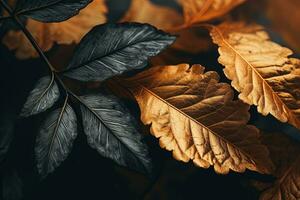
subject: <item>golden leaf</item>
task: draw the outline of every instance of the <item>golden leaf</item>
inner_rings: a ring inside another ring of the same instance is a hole
[[[196,23],[207,21],[221,16],[225,14],[237,6],[246,1],[244,0],[179,0],[179,3],[183,6],[185,24],[190,25]]]
[[[142,23],[148,23],[153,25],[160,29],[166,30],[174,27],[179,26],[183,23],[183,19],[177,11],[171,8],[154,4],[151,1],[147,0],[132,0],[131,3],[130,7],[124,16],[121,21],[134,21]]]
[[[211,35],[215,43],[219,45],[219,54],[220,52],[219,62],[225,66],[224,73],[232,81],[232,85],[236,90],[240,92],[239,98],[250,105],[257,105],[258,111],[264,115],[270,113],[282,122],[287,122],[300,129],[300,59],[291,58],[287,57],[292,54],[292,51],[275,43],[270,40],[268,35],[261,26],[255,25],[251,25],[247,26],[241,23],[225,23],[211,29]]]
[[[208,34],[200,30],[195,29],[187,29],[181,30],[181,26],[183,23],[183,17],[175,10],[171,8],[164,6],[154,4],[149,0],[132,0],[130,7],[124,16],[121,20],[123,22],[127,21],[131,21],[143,23],[148,23],[156,27],[165,31],[170,32],[179,36],[175,42],[172,47],[176,49],[186,51],[195,54],[208,49],[212,46],[209,38]]]
[[[275,30],[279,32],[292,48],[293,48],[298,51],[296,52],[299,53],[300,51],[300,26],[298,26],[299,21],[300,17],[300,12],[298,12],[300,5],[300,1],[298,0],[284,0],[286,1],[278,0],[265,0],[266,4],[266,10],[264,11],[269,19],[272,26]],[[290,13],[287,15],[282,15],[282,13]]]
[[[249,119],[248,106],[239,100],[233,102],[233,92],[228,84],[222,83],[218,83],[219,78],[217,72],[208,72],[204,73],[204,67],[197,65],[190,67],[187,63],[175,66],[155,67],[141,73],[127,80],[126,84],[134,95],[141,109],[141,119],[144,124],[151,124],[151,133],[159,139],[161,147],[173,152],[174,158],[186,162],[191,160],[198,166],[206,168],[212,165],[217,173],[226,174],[230,169],[237,172],[242,172],[248,169],[264,173],[270,173],[272,165],[268,158],[268,152],[266,148],[259,143],[259,132],[255,127],[247,124]]]
[[[271,154],[271,158],[276,166],[275,176],[277,177],[277,180],[272,184],[263,188],[264,192],[260,195],[260,200],[287,200],[300,199],[300,167],[299,169],[300,161],[300,152],[299,143],[296,143],[286,136],[282,134],[273,133],[264,134],[263,140],[269,149]]]
[[[61,44],[65,44],[78,43],[85,34],[95,25],[104,23],[106,20],[105,13],[106,15],[107,9],[104,0],[95,0],[81,11],[78,15],[71,18],[63,22],[57,23],[44,23],[36,21],[32,19],[28,19],[26,27],[31,33],[36,40],[40,47],[45,51],[50,50],[54,43]],[[25,35],[21,31],[17,31],[11,30],[5,35],[3,39],[3,43],[11,50],[16,50],[16,57],[21,59],[25,59],[38,56],[38,54],[27,39]]]

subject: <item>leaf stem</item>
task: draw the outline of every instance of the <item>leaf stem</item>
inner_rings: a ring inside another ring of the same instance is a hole
[[[4,20],[12,18],[11,16],[1,16],[0,19],[0,21],[4,21]]]
[[[4,0],[0,0],[0,3],[5,10],[12,16],[14,14],[10,14],[14,12],[12,10],[9,6]]]
[[[23,24],[19,18],[18,16],[14,15],[13,11],[12,10],[7,3],[2,0],[0,0],[0,3],[3,7],[10,15],[9,17],[13,18],[15,21],[19,26],[33,46],[39,54],[42,59],[44,60],[52,74],[53,74],[55,78],[63,88],[66,91],[67,95],[69,94],[73,96],[79,101],[82,103],[83,103],[70,89],[66,87],[64,83],[57,73],[57,71],[52,65],[47,58],[42,50],[39,46],[35,39],[34,39],[32,35]]]
[[[8,12],[10,16],[9,17],[13,18],[15,21],[19,26],[27,38],[38,53],[47,65],[47,66],[51,72],[54,76],[55,80],[57,80],[62,87],[66,93],[66,96],[70,95],[69,94],[76,99],[76,100],[85,105],[85,103],[81,101],[81,99],[68,88],[67,88],[59,75],[57,70],[54,68],[45,55],[43,51],[38,44],[32,35],[23,24],[17,15],[14,14],[14,13],[7,3],[2,0],[0,0],[0,5],[2,5],[4,9]]]
[[[40,56],[44,60],[48,67],[51,72],[57,72],[57,71],[51,64],[48,59],[43,52],[43,51],[37,43],[33,36],[32,35],[23,24],[17,15],[15,15],[11,8],[9,6],[4,0],[0,0],[0,2],[3,7],[10,15],[10,17],[12,17],[19,26],[28,39],[31,43]]]

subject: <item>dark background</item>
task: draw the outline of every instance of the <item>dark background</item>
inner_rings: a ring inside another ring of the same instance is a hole
[[[12,52],[0,44],[0,86],[1,90],[0,107],[0,130],[10,133],[15,138],[0,135],[0,153],[6,151],[7,144],[11,143],[5,160],[0,160],[1,178],[2,188],[1,192],[16,197],[23,192],[23,200],[27,200],[106,199],[168,199],[172,200],[191,199],[216,200],[220,199],[241,200],[251,200],[258,199],[259,192],[249,184],[253,180],[268,182],[274,178],[247,171],[242,174],[231,172],[227,175],[217,175],[212,168],[207,169],[197,168],[191,163],[183,163],[173,159],[171,153],[160,148],[157,140],[147,133],[148,127],[144,127],[146,140],[149,145],[156,170],[155,176],[151,178],[145,176],[118,166],[108,159],[103,158],[94,150],[88,146],[84,134],[80,133],[74,144],[73,150],[65,162],[44,180],[40,181],[35,164],[34,153],[34,142],[38,127],[44,116],[43,114],[25,119],[18,119],[18,114],[29,92],[38,78],[47,73],[45,64],[39,59],[32,59],[24,61],[17,60]],[[297,130],[290,126],[276,121],[272,116],[264,117],[257,113],[256,108],[251,108],[251,123],[265,131],[285,132],[298,140]],[[207,70],[218,71],[224,82],[229,82],[223,75],[222,68],[217,62],[218,55],[216,49],[212,49],[211,51],[194,56],[191,63],[199,63],[205,66]],[[109,13],[108,17],[110,22],[117,22],[130,5],[130,0],[108,0]],[[270,28],[270,22],[258,8],[258,13],[252,18],[259,23],[266,26],[274,41],[286,45],[282,38]],[[139,109],[134,102],[124,100],[124,101],[139,120]],[[180,9],[172,0],[156,0],[152,2],[170,6]],[[56,52],[65,47],[56,47],[48,53],[48,57],[55,59]]]

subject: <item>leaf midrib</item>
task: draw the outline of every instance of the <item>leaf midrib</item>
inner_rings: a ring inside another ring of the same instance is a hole
[[[285,172],[282,177],[278,180],[278,183],[281,185],[283,181],[284,181],[291,171],[293,171],[295,166],[296,166],[296,162],[297,164],[300,160],[300,157],[298,156],[295,160],[290,166],[286,171],[285,169]]]
[[[50,82],[47,87],[39,97],[34,104],[35,104],[35,106],[40,103],[40,101],[45,95],[51,87],[54,81],[54,75],[52,72],[51,77],[51,78]]]
[[[199,12],[193,17],[192,18],[189,23],[192,24],[197,22],[198,21],[200,22],[204,20],[197,20],[198,18],[202,19],[199,17],[202,17],[208,10],[212,4],[214,0],[208,0],[204,2],[204,4]]]
[[[97,117],[100,122],[101,120],[101,122],[112,135],[117,138],[120,143],[124,145],[123,146],[127,149],[141,162],[144,169],[146,172],[147,170],[146,166],[144,166],[143,161],[141,161],[141,159],[137,156],[136,155],[126,144],[125,145],[121,139],[120,141],[120,138],[114,134],[114,132],[107,126],[105,122],[100,115],[93,110],[93,108],[92,108],[85,103],[84,101],[80,101],[91,113],[92,111],[92,114],[96,116],[96,119]]]
[[[272,197],[276,197],[274,196],[278,193],[281,197],[282,195],[282,189],[281,189],[283,181],[286,180],[286,179],[290,172],[294,170],[294,168],[296,165],[296,163],[298,163],[300,158],[298,158],[300,157],[296,158],[294,162],[292,162],[292,163],[284,173],[281,178],[277,181],[276,182],[275,184],[271,186],[266,189],[265,193],[268,193],[268,190],[271,190],[272,188],[276,188],[276,191],[275,192],[271,192],[272,196]]]
[[[224,37],[222,33],[219,29],[218,27],[214,26],[213,27],[217,32],[221,38],[224,43],[230,48],[240,57],[247,63],[255,73],[263,82],[269,89],[271,92],[273,97],[274,97],[280,102],[293,118],[293,119],[297,121],[297,119],[294,115],[293,113],[282,100],[268,83],[260,74],[252,64],[248,62],[248,60],[243,57],[238,51],[233,48],[231,44],[230,45]],[[290,120],[288,116],[288,121]],[[269,113],[271,112],[269,111],[268,111]]]
[[[81,64],[74,67],[71,67],[67,69],[61,71],[61,73],[67,73],[77,69],[85,66],[92,62],[96,62],[94,61],[99,60],[105,57],[111,56],[112,55],[119,51],[120,51],[128,47],[136,45],[140,43],[146,42],[157,41],[167,41],[171,40],[169,38],[163,39],[164,38],[160,38],[156,40],[152,39],[153,40],[148,39],[143,41],[137,41],[130,44],[128,44],[119,48],[115,49],[107,54],[105,55],[100,56],[95,58],[91,60],[89,60]],[[161,35],[162,36],[173,37],[167,33],[163,33],[165,34]],[[133,69],[135,68],[130,68]]]
[[[186,117],[190,120],[198,124],[202,127],[203,127],[208,130],[209,130],[209,132],[213,134],[223,140],[227,143],[232,145],[233,147],[237,149],[245,155],[253,162],[254,166],[257,164],[247,152],[245,152],[240,148],[239,148],[234,144],[230,142],[226,139],[213,131],[204,125],[200,122],[194,119],[179,109],[175,107],[175,106],[164,100],[164,99],[157,95],[145,86],[140,83],[138,83],[139,85],[149,93],[158,99],[166,104],[170,107],[174,109]],[[259,171],[261,171],[260,169]]]
[[[50,159],[50,154],[52,151],[53,145],[58,132],[58,128],[62,119],[62,117],[65,111],[67,105],[68,97],[67,95],[64,102],[64,103],[58,118],[56,122],[55,131],[54,129],[53,137],[51,137],[51,142],[49,147],[49,151],[47,153],[46,157],[47,157],[46,161],[47,171],[49,170],[48,167],[50,166],[48,166]]]

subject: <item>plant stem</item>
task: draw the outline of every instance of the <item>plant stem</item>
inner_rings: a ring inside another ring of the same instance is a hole
[[[1,18],[0,16],[0,21],[4,21],[4,20],[12,18],[11,16],[2,16]]]
[[[16,16],[14,16],[15,21],[17,22],[24,33],[33,46],[40,56],[45,62],[49,68],[51,72],[56,72],[56,70],[51,64],[48,59],[45,55],[42,50],[39,46],[36,41],[31,34],[22,23],[18,17]]]
[[[3,6],[5,10],[6,10],[19,26],[28,39],[31,43],[40,56],[42,58],[49,68],[50,71],[55,72],[56,72],[56,70],[51,64],[48,59],[43,52],[43,51],[39,46],[36,41],[33,37],[32,35],[23,24],[19,18],[18,16],[14,15],[13,11],[12,10],[8,5],[7,3],[2,0],[0,0],[1,5]]]
[[[3,1],[5,0],[0,0],[0,3],[7,12],[11,15],[13,14],[10,14],[14,12],[12,10],[6,2]]]
[[[57,71],[52,65],[47,58],[42,50],[39,46],[35,39],[34,39],[32,35],[23,24],[16,14],[15,16],[12,10],[7,4],[7,3],[2,0],[0,0],[0,6],[1,4],[4,8],[10,15],[9,17],[13,18],[15,21],[19,26],[27,38],[38,53],[47,65],[52,74],[62,87],[65,91],[67,96],[69,94],[81,103],[83,103],[79,97],[75,94],[68,88],[66,87],[64,83],[60,77],[57,73]]]

